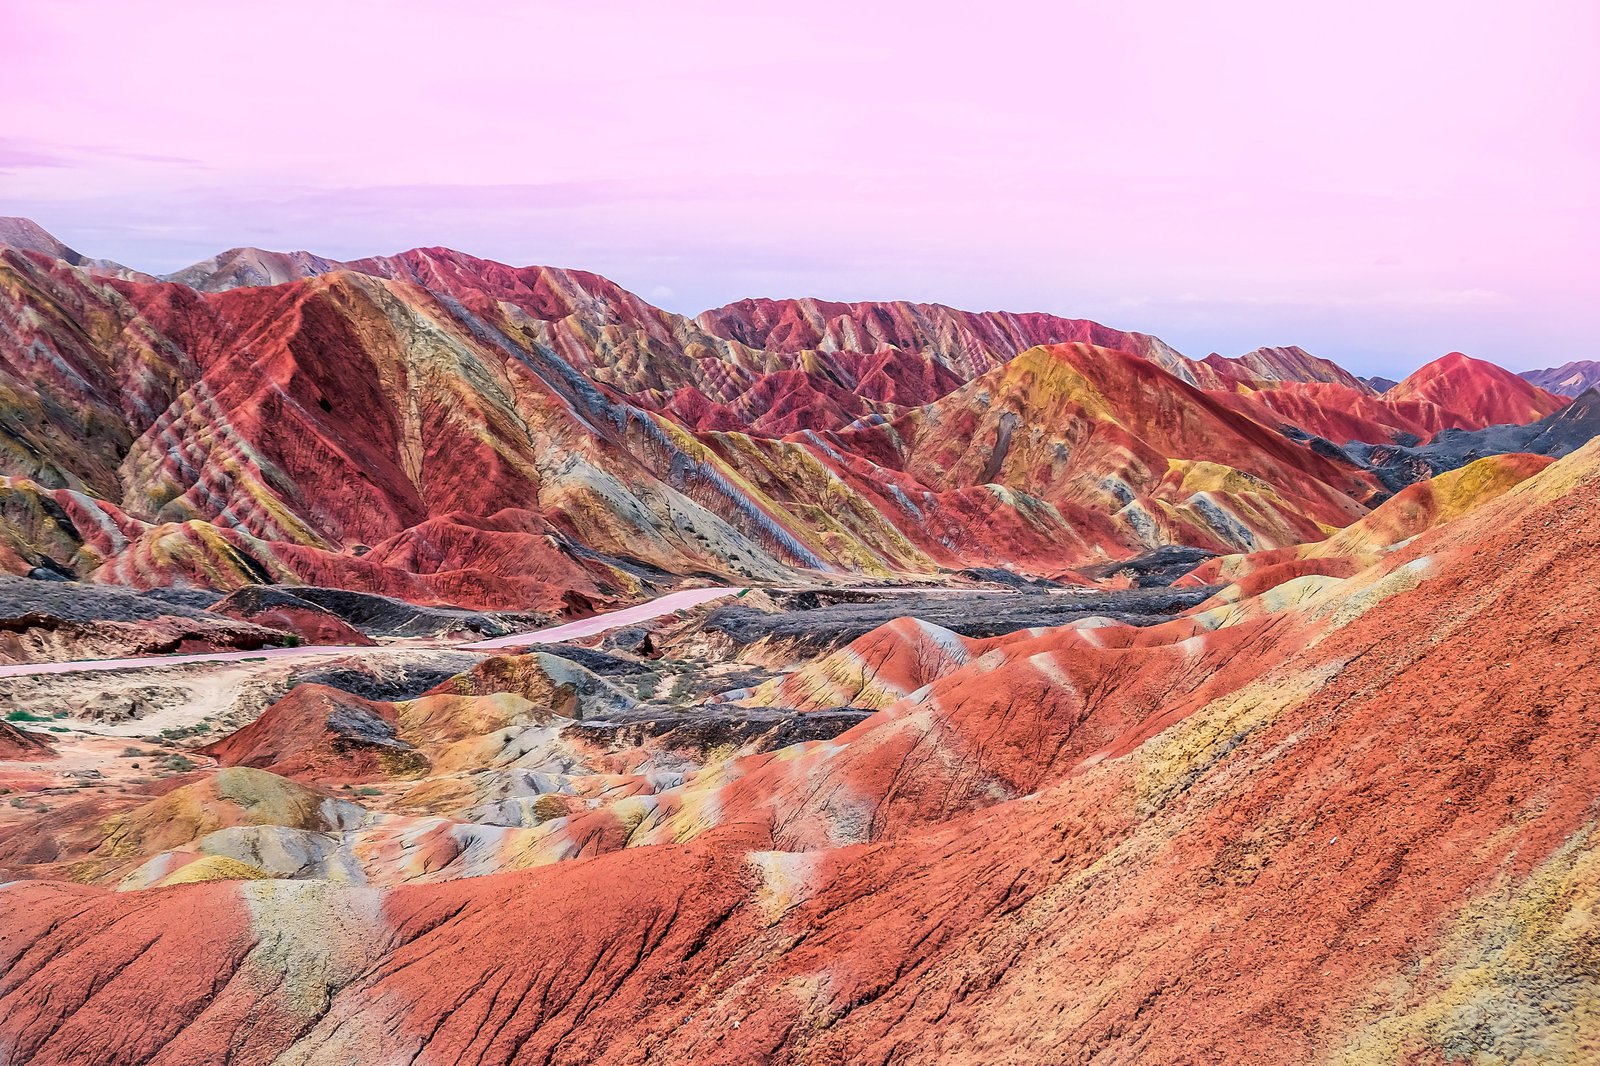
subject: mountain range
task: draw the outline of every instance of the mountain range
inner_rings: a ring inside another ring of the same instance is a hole
[[[1054,577],[1174,542],[1219,551],[1284,546],[1354,521],[1395,488],[1339,451],[1351,443],[1418,444],[1445,430],[1537,421],[1568,401],[1483,361],[1448,354],[1381,393],[1334,364],[1292,347],[1190,360],[1155,337],[1044,314],[975,313],[929,304],[746,300],[688,318],[656,308],[596,274],[542,267],[513,268],[437,247],[343,263],[308,254],[235,249],[161,279],[80,255],[26,220],[5,220],[0,234],[0,568],[144,588],[179,583],[226,590],[261,581],[340,586],[424,603],[571,612],[631,599],[688,575],[773,578],[790,573],[931,574],[991,564]]]

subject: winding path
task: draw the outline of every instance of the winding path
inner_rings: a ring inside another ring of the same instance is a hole
[[[449,646],[444,650],[487,651],[574,639],[649,620],[710,601],[742,593],[746,589],[735,587],[711,587],[681,590],[629,607],[558,625],[483,641]],[[330,646],[304,645],[256,650],[30,664],[0,665],[0,677],[19,677],[213,663],[323,655],[400,653],[422,650],[415,646]]]

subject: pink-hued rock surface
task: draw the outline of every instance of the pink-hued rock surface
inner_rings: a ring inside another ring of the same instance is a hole
[[[1589,442],[1595,396],[1568,401],[1493,365],[1452,353],[1381,393],[1335,364],[1290,346],[1193,361],[1153,337],[1075,319],[908,304],[749,299],[687,319],[582,271],[505,266],[437,247],[353,262],[239,248],[163,280],[85,257],[21,222],[0,224],[0,565],[0,1010],[0,1063],[1584,1063],[1600,1055],[1596,831],[1599,784],[1600,442]],[[49,659],[118,658],[77,673]],[[119,661],[215,648],[228,655]]]

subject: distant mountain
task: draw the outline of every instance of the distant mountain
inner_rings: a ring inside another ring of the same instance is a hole
[[[1222,394],[1227,402],[1268,424],[1294,427],[1333,441],[1423,439],[1448,426],[1458,424],[1462,419],[1452,411],[1426,400],[1392,400],[1389,395],[1377,395],[1364,386],[1358,389],[1334,382],[1283,382],[1273,387]]]
[[[706,330],[753,347],[784,353],[851,351],[869,353],[893,349],[922,353],[968,381],[995,368],[1026,349],[1042,344],[1083,343],[1116,348],[1146,358],[1193,384],[1189,361],[1157,337],[1113,329],[1087,319],[1068,319],[1043,313],[967,312],[940,305],[891,301],[848,304],[807,298],[782,300],[756,299],[744,300],[702,313],[696,320]]]
[[[15,217],[0,217],[0,245],[41,253],[77,266],[88,262],[85,256],[61,242],[30,219]]]
[[[1559,395],[1575,397],[1588,390],[1600,385],[1600,361],[1573,361],[1556,368],[1522,372],[1520,377],[1549,392]]]
[[[180,283],[203,292],[220,292],[240,287],[272,285],[322,275],[336,270],[349,269],[349,265],[304,252],[271,252],[253,248],[235,248],[171,274],[163,276],[162,280]]]
[[[843,452],[872,458],[879,466],[905,472],[922,484],[954,488],[996,485],[1045,502],[1065,519],[1064,538],[1055,550],[1079,540],[1086,548],[1120,542],[1130,549],[1174,542],[1233,551],[1267,542],[1288,543],[1315,537],[1320,524],[1341,525],[1351,520],[1367,487],[1344,469],[1294,444],[1244,413],[1129,353],[1083,343],[1034,347],[946,397],[892,422],[829,435],[826,440]]]
[[[1377,394],[1363,381],[1355,388],[1336,381],[1285,381],[1273,387],[1237,390],[1229,399],[1237,408],[1254,412],[1261,421],[1278,424],[1340,444],[1358,441],[1414,445],[1446,430],[1475,430],[1498,424],[1524,424],[1558,411],[1569,401],[1539,389],[1494,364],[1452,353],[1423,367],[1403,381]]]
[[[1380,376],[1361,377],[1359,380],[1374,392],[1381,394],[1386,392],[1395,387],[1399,382],[1391,378]]]
[[[19,217],[0,217],[0,248],[8,247],[44,255],[84,269],[95,274],[137,280],[156,280],[151,276],[108,260],[90,258],[63,243],[32,220]]]
[[[1214,353],[1200,363],[1216,375],[1216,379],[1203,382],[1204,387],[1228,387],[1232,385],[1287,382],[1328,383],[1337,384],[1358,392],[1367,391],[1364,382],[1335,363],[1315,356],[1296,346],[1259,348],[1238,357],[1230,359]]]
[[[1384,399],[1391,402],[1418,400],[1429,402],[1451,413],[1450,424],[1456,428],[1475,429],[1497,424],[1521,424],[1542,418],[1557,411],[1569,401],[1545,391],[1497,365],[1454,352],[1423,366],[1385,393]]]

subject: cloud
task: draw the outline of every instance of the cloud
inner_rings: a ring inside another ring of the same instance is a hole
[[[1391,290],[1362,294],[1330,293],[1248,296],[1210,296],[1188,291],[1169,298],[1145,296],[1121,298],[1123,306],[1185,305],[1236,307],[1345,309],[1492,306],[1513,303],[1512,297],[1500,291],[1485,288],[1435,289]]]
[[[0,174],[32,169],[69,167],[75,164],[70,157],[43,147],[13,138],[0,137]]]
[[[90,168],[109,160],[180,167],[187,169],[206,169],[206,164],[196,159],[181,156],[132,150],[110,145],[58,144],[13,137],[0,137],[0,173],[10,173],[38,169]]]

